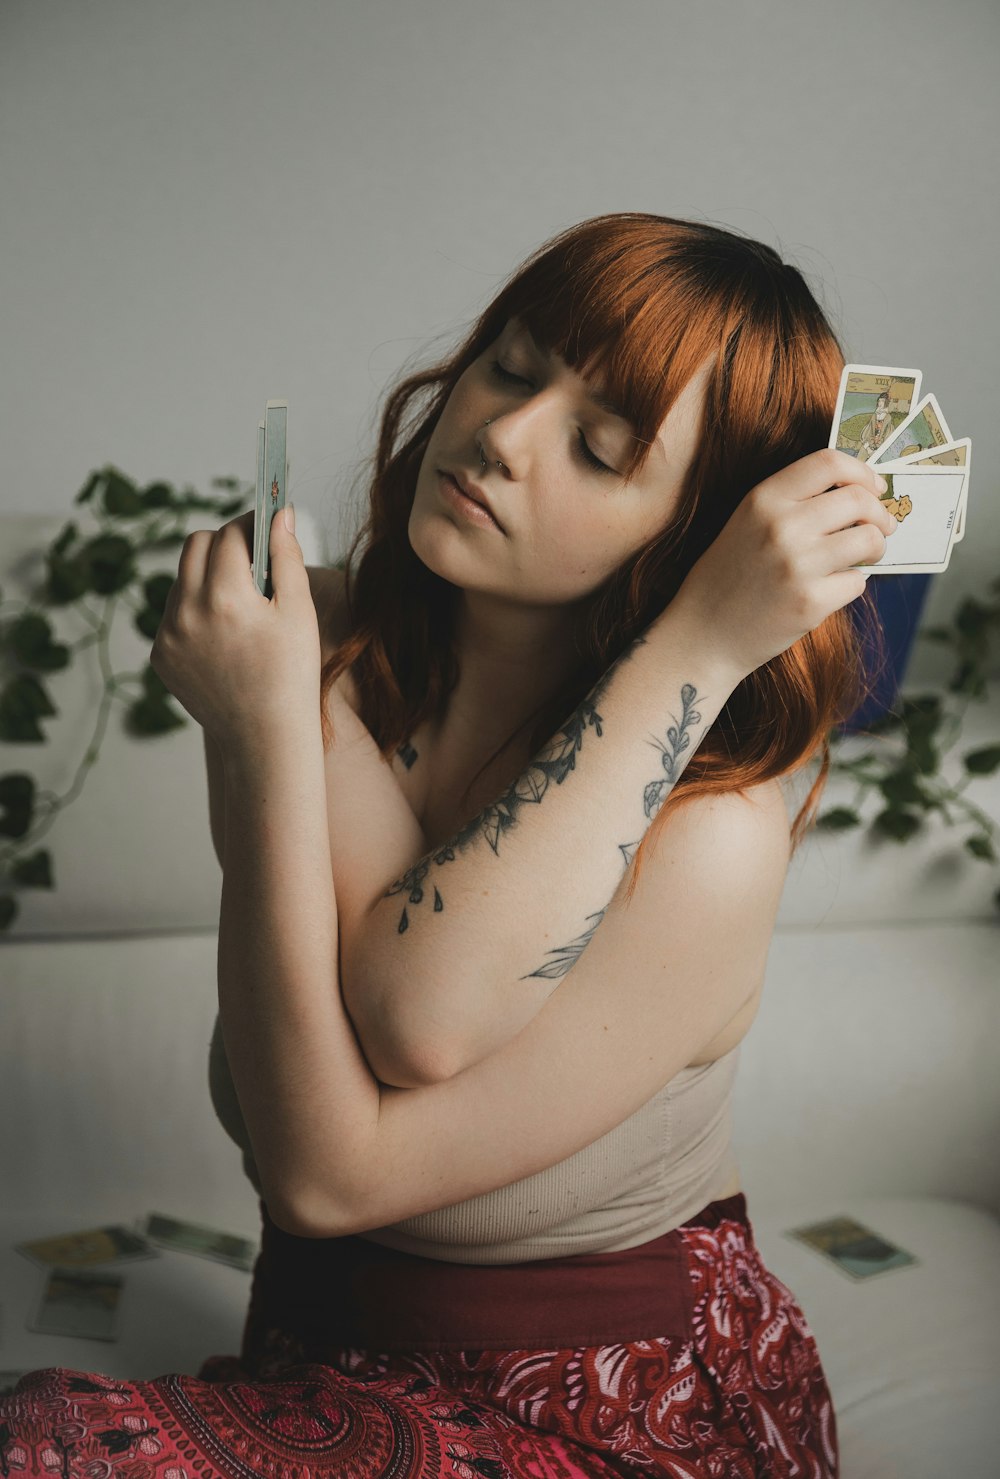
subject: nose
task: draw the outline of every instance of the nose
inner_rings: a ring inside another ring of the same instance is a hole
[[[501,459],[490,456],[488,457],[483,444],[483,439],[480,437],[479,446],[481,466],[485,470],[491,460],[500,470],[507,470],[505,464]],[[488,417],[484,425],[484,429],[489,426],[493,418]]]

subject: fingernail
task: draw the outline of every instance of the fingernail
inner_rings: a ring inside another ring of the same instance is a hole
[[[286,528],[293,532],[295,528],[294,504],[289,504],[285,506],[284,512]]]
[[[885,478],[878,474],[876,474],[876,483],[880,492],[884,492],[888,489],[888,484]]]

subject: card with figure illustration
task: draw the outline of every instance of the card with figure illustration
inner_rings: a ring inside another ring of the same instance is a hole
[[[156,1244],[169,1249],[193,1254],[245,1270],[252,1270],[258,1248],[251,1240],[241,1236],[224,1232],[202,1225],[173,1218],[164,1214],[150,1213],[141,1229],[144,1235]]]
[[[111,1225],[103,1227],[48,1237],[15,1244],[15,1249],[31,1261],[43,1267],[80,1268],[112,1262],[118,1263],[159,1257],[157,1250],[143,1237],[135,1231],[121,1225]]]
[[[104,1340],[116,1340],[118,1335],[123,1277],[112,1273],[81,1269],[54,1269],[49,1274],[33,1312],[27,1321],[27,1327],[37,1333],[65,1335]]]
[[[857,457],[862,461],[869,461],[909,416],[919,394],[922,375],[920,370],[849,364],[843,368],[829,446]]]
[[[894,433],[881,444],[870,458],[871,465],[880,467],[885,463],[900,460],[915,454],[928,451],[953,440],[940,407],[933,393],[928,393],[915,403],[908,417],[898,425]]]
[[[850,1216],[839,1216],[788,1230],[784,1234],[817,1252],[854,1280],[860,1280],[920,1262],[916,1257]]]
[[[930,450],[920,450],[907,456],[892,464],[893,468],[924,466],[960,467],[966,468],[966,477],[963,489],[962,501],[956,517],[955,543],[962,540],[965,530],[965,515],[968,499],[971,474],[971,439],[967,437],[947,442]]]
[[[266,403],[262,449],[260,431],[258,426],[258,465],[253,544],[254,554],[254,577],[258,588],[269,600],[273,593],[270,575],[269,548],[270,526],[275,514],[285,507],[287,472],[287,400],[270,400]]]
[[[954,541],[955,519],[963,498],[967,468],[924,466],[880,469],[889,487],[879,497],[897,520],[897,530],[889,536],[884,556],[874,564],[859,564],[855,567],[867,575],[923,573],[938,573],[947,568]]]

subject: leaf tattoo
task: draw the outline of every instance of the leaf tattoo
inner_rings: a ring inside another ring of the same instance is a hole
[[[576,754],[580,750],[586,730],[591,726],[599,737],[603,737],[602,718],[598,706],[620,664],[628,659],[639,645],[645,645],[646,639],[640,635],[609,667],[559,731],[530,762],[525,772],[510,785],[505,793],[462,827],[451,841],[419,860],[385,891],[384,898],[405,892],[408,904],[417,905],[423,901],[425,880],[432,864],[440,867],[454,860],[480,837],[484,838],[497,855],[501,836],[515,826],[522,806],[539,804],[552,783],[561,785],[575,768]],[[410,926],[405,904],[396,931],[402,935]],[[444,908],[440,891],[434,886],[434,913]]]
[[[644,792],[644,813],[649,819],[653,816],[678,778],[679,772],[676,768],[677,759],[690,743],[689,727],[701,721],[701,714],[692,707],[696,694],[695,686],[687,682],[681,689],[683,710],[679,729],[673,725],[667,730],[667,738],[673,748],[671,754],[657,741],[653,741],[661,750],[661,760],[666,777],[648,783]]]

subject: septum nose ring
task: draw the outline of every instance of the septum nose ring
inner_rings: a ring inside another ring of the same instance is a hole
[[[483,469],[487,467],[487,462],[481,446],[480,448],[481,464]],[[496,462],[497,467],[502,469],[505,466],[499,458]],[[484,425],[489,425],[492,418],[487,418]]]

